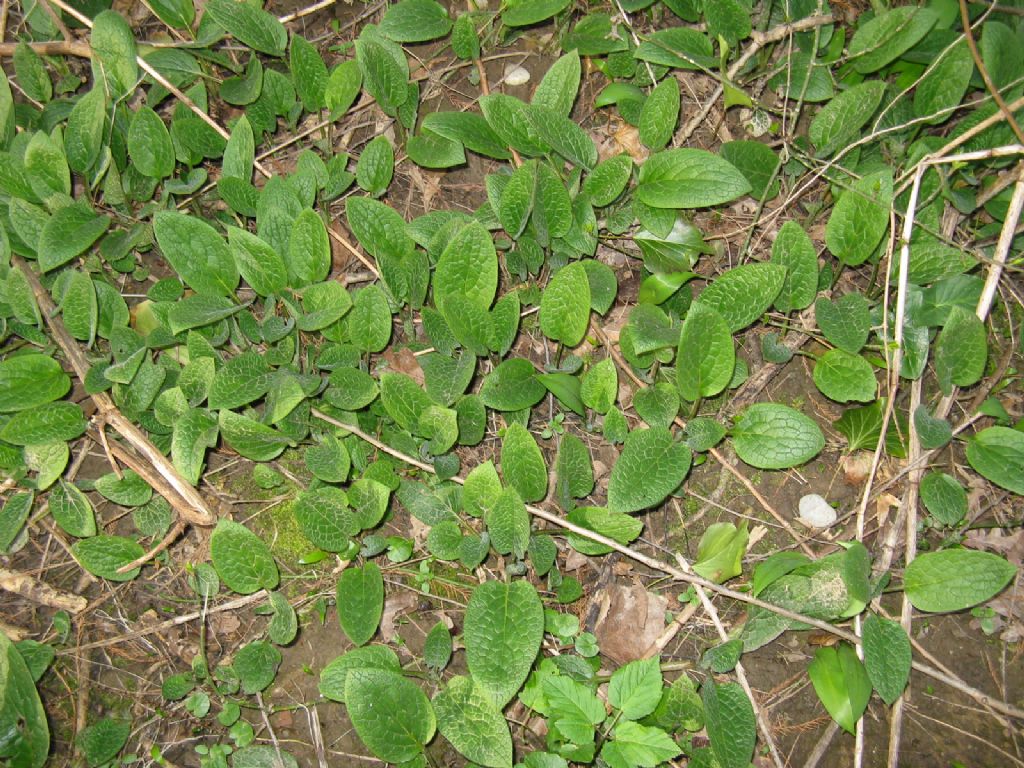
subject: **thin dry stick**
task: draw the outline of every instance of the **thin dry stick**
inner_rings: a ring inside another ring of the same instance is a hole
[[[216,522],[217,517],[197,490],[182,478],[171,462],[158,450],[141,430],[118,410],[110,396],[105,393],[97,393],[90,396],[101,418],[123,437],[152,467],[164,482],[163,489],[156,488],[173,506],[178,514],[191,524],[202,526],[211,526]],[[49,293],[44,289],[34,271],[28,267],[20,257],[12,256],[12,263],[22,271],[30,285],[55,341],[62,350],[80,380],[85,381],[91,366],[76,342],[66,330]],[[166,491],[168,486],[174,491],[169,495]]]
[[[1002,96],[992,80],[978,49],[972,30],[969,13],[966,0],[959,0],[960,14],[966,40],[972,57],[981,75],[986,88],[992,96],[1002,114],[1020,142],[1024,145],[1024,134]]]
[[[778,615],[823,631],[854,644],[860,644],[860,638],[851,632],[835,625],[767,602],[751,595],[725,587],[626,546],[617,541],[564,519],[556,514],[532,505],[526,505],[530,514],[553,525],[603,545],[637,562],[668,575],[682,582],[702,587],[708,591],[751,605],[762,608]],[[942,682],[1007,716],[1024,720],[1024,710],[1000,700],[973,687],[954,675],[944,673],[930,665],[915,660],[911,663],[913,669]],[[310,409],[313,416],[359,437],[380,450],[402,461],[432,474],[436,474],[434,467],[394,449],[354,425],[342,422],[316,409]],[[464,485],[465,479],[456,475],[451,481]]]
[[[92,54],[91,47],[87,44],[70,41],[45,41],[47,42],[26,43],[33,51],[42,56],[57,56],[68,55],[80,58],[91,58]],[[16,50],[21,44],[9,43],[1,43],[0,48],[0,57],[8,58],[13,57]]]
[[[117,569],[116,573],[126,573],[149,562],[170,546],[184,531],[186,526],[183,520],[179,519],[165,536],[151,549],[138,558]]]

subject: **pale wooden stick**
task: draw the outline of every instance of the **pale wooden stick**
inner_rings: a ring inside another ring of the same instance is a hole
[[[88,604],[85,597],[68,593],[57,589],[42,581],[26,573],[0,568],[0,589],[16,594],[33,602],[77,614],[84,610]]]

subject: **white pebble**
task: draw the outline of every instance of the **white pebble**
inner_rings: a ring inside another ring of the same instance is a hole
[[[511,66],[505,69],[504,82],[510,86],[518,86],[527,83],[530,79],[530,74],[528,70],[521,66]]]
[[[799,502],[799,519],[811,528],[828,528],[836,523],[838,516],[836,510],[821,496],[817,494],[809,494],[802,497]]]

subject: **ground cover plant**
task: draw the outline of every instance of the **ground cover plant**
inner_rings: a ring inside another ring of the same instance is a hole
[[[344,3],[24,0],[0,11],[0,458],[0,765],[276,766],[362,764],[519,766],[1022,765],[1020,756],[1024,446],[1020,376],[1024,11],[1019,3],[666,0]]]

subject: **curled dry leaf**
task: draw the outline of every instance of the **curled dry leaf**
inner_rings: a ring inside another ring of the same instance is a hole
[[[635,582],[632,586],[612,585],[599,591],[592,599],[599,601],[600,609],[594,632],[603,653],[620,664],[642,658],[646,650],[657,641],[665,626],[665,613],[668,603],[667,598],[647,591]]]

